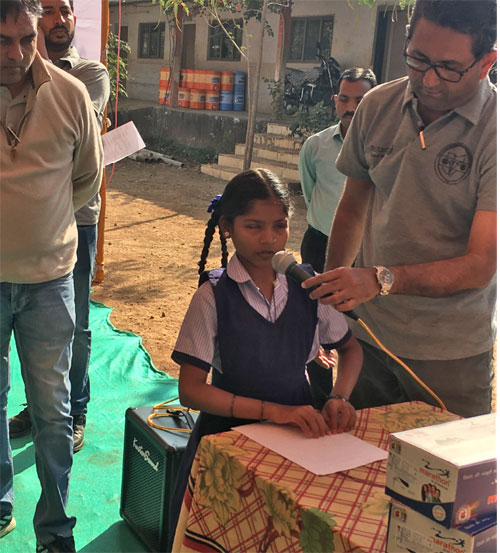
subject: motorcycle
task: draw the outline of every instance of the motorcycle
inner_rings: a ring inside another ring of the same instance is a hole
[[[341,72],[339,63],[332,56],[327,60],[320,52],[318,47],[317,57],[320,59],[320,66],[306,71],[295,69],[287,69],[285,76],[283,103],[285,112],[290,115],[294,114],[299,110],[307,110],[311,107],[322,101],[326,105],[331,105],[332,100],[332,96],[338,92],[338,85]]]

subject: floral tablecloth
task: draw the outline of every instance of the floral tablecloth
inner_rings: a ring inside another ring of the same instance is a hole
[[[317,476],[235,431],[203,437],[197,452],[176,533],[173,553],[188,552],[252,553],[257,552],[309,553],[352,552],[382,553],[385,549],[389,497],[384,494],[386,461],[380,461],[351,470],[326,476]],[[354,435],[374,445],[387,450],[390,433],[455,420],[457,416],[419,401],[361,410],[358,414]]]

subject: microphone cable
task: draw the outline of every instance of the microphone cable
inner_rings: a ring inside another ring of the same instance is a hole
[[[278,273],[288,276],[300,284],[311,277],[313,275],[298,264],[292,253],[282,250],[274,254],[272,262],[273,269]],[[394,354],[384,346],[367,325],[353,310],[340,312],[358,322],[375,342],[385,353],[399,364],[437,403],[442,409],[447,410],[445,404],[407,365]],[[308,290],[311,291],[321,285],[317,285]],[[324,297],[331,295],[327,293]]]
[[[438,404],[443,410],[447,410],[447,409],[444,403],[430,387],[425,384],[406,364],[388,349],[382,343],[364,321],[353,311],[347,311],[343,313],[360,324],[380,348],[390,357],[394,360],[425,390]]]

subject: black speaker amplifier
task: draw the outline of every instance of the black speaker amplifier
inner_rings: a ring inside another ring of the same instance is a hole
[[[182,455],[190,435],[189,433],[161,430],[148,425],[147,418],[154,411],[152,407],[127,408],[125,416],[125,426],[120,514],[151,551],[166,551],[169,532],[169,512],[170,502]],[[185,428],[191,426],[197,417],[196,413],[189,412],[188,420],[184,417],[154,418],[155,422],[162,426]],[[168,409],[175,409],[176,405],[168,405]]]

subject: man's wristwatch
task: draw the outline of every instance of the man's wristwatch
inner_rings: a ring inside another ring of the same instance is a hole
[[[388,268],[381,266],[372,266],[376,271],[376,278],[380,288],[379,296],[380,295],[384,296],[389,294],[394,282],[394,276],[392,272]]]

